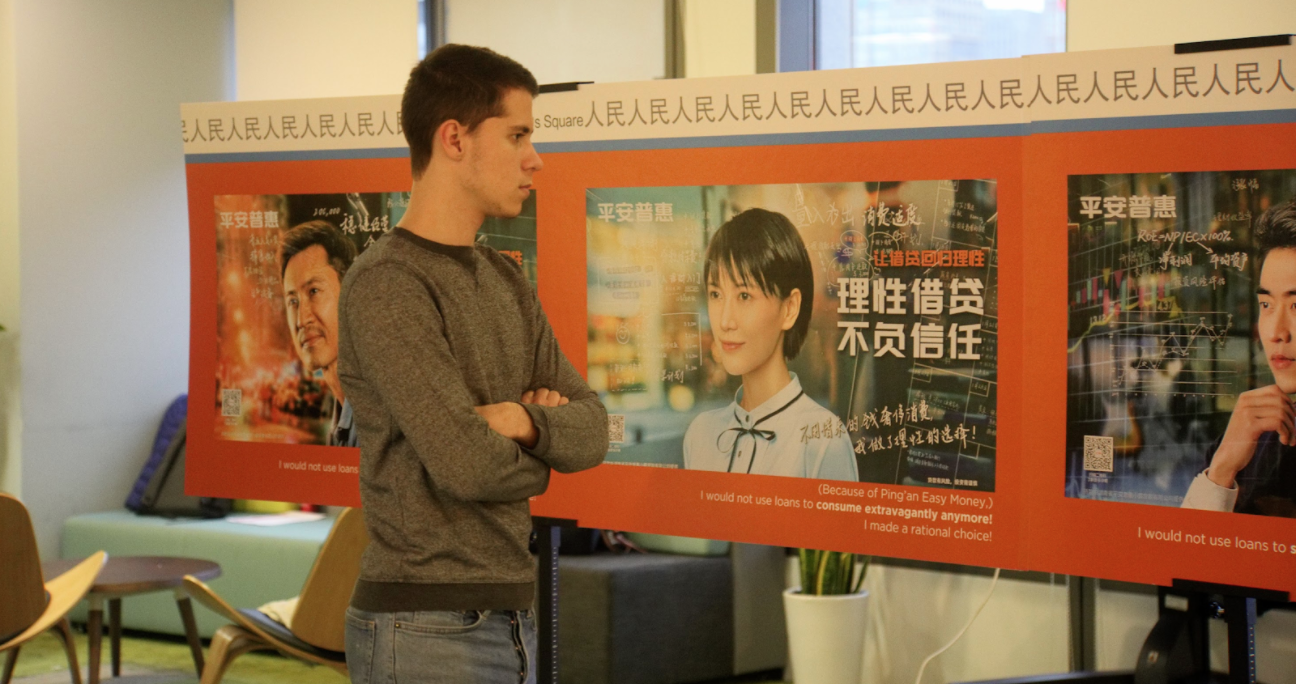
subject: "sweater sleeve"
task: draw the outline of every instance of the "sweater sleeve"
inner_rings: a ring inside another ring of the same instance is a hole
[[[603,462],[609,446],[608,421],[605,407],[562,352],[540,303],[532,289],[531,304],[534,320],[532,329],[536,331],[534,372],[528,389],[545,388],[556,391],[569,400],[567,406],[549,407],[530,404],[524,406],[530,414],[539,434],[538,443],[528,451],[559,472],[568,473],[589,469]]]
[[[374,266],[352,281],[343,303],[343,328],[355,352],[363,377],[374,388],[405,437],[410,441],[434,487],[459,500],[502,502],[523,500],[546,491],[550,469],[543,461],[523,451],[515,442],[493,431],[478,413],[447,341],[440,312],[426,285],[415,275],[396,263]]]

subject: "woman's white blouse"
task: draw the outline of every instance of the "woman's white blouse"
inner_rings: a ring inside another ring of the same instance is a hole
[[[858,481],[858,470],[849,434],[839,418],[805,394],[794,372],[787,386],[750,412],[741,407],[742,387],[729,406],[700,414],[688,425],[683,444],[684,468],[691,469],[822,479]]]

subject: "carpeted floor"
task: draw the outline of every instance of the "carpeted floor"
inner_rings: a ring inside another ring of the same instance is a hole
[[[102,641],[101,683],[106,684],[197,684],[198,680],[187,643],[182,638],[133,632],[122,637],[122,677],[111,678],[110,652],[107,636]],[[272,653],[253,652],[240,657],[231,665],[222,681],[226,684],[347,684],[347,679],[329,668],[311,665]],[[66,684],[71,681],[64,652],[59,641],[48,632],[22,646],[15,673],[14,684]],[[78,631],[75,635],[78,649],[78,660],[84,681],[88,669],[87,638]],[[754,682],[778,683],[773,673],[719,681],[711,684],[736,684]]]
[[[108,638],[104,637],[101,667],[101,682],[117,684],[196,684],[198,680],[188,646],[182,639],[135,633],[123,636],[121,649],[122,657],[122,678],[111,679]],[[238,658],[228,669],[223,681],[228,684],[346,684],[347,679],[329,668],[311,665],[271,653],[254,652]],[[15,673],[14,684],[65,684],[70,682],[66,659],[60,642],[48,632],[22,646]],[[79,632],[76,636],[79,664],[84,678],[88,670],[87,638]]]

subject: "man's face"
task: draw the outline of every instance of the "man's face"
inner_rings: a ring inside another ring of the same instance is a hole
[[[1281,248],[1270,251],[1265,258],[1260,275],[1258,329],[1261,341],[1273,375],[1278,386],[1284,393],[1296,393],[1296,345],[1292,342],[1296,333],[1296,249]]]
[[[312,245],[292,257],[287,263],[283,277],[285,304],[288,325],[297,352],[307,371],[326,368],[335,363],[337,357],[338,299],[340,291],[340,277],[329,263],[327,250],[321,245]]]
[[[781,359],[783,334],[796,322],[795,314],[789,315],[794,308],[792,298],[784,299],[764,293],[755,283],[740,284],[734,282],[725,269],[720,268],[713,272],[713,281],[707,288],[708,315],[715,343],[713,349],[726,372],[731,375],[742,376],[764,366],[777,356]]]
[[[502,98],[503,112],[500,116],[487,118],[467,136],[466,155],[467,185],[487,216],[513,217],[518,215],[531,190],[533,174],[542,168],[542,163],[531,142],[532,128],[532,95],[523,89],[511,89]]]

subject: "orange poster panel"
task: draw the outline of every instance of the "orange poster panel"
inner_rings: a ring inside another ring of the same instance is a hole
[[[1016,424],[1020,374],[1001,360],[1020,353],[1020,138],[1004,138],[653,150],[549,153],[538,179],[541,295],[564,349],[609,406],[615,439],[606,464],[590,472],[553,477],[549,492],[532,502],[535,514],[577,520],[581,525],[760,543],[827,548],[973,564],[1021,567],[1017,431],[998,427]],[[777,425],[755,437],[744,431],[765,409],[735,415],[735,393],[742,390],[741,361],[720,348],[727,333],[703,277],[706,255],[731,221],[750,209],[783,214],[799,234],[814,266],[815,302],[804,347],[788,364],[801,391],[830,419],[783,435]],[[815,464],[774,465],[772,456],[784,442],[820,446]],[[924,283],[943,295],[923,317],[914,307]],[[940,337],[941,346],[919,348],[915,325]],[[850,459],[847,472],[829,465],[842,443]],[[901,330],[906,340],[885,353],[889,333]],[[980,309],[968,297],[973,280]]]
[[[1263,406],[1290,404],[1291,311],[1296,247],[1291,203],[1296,194],[1296,124],[1267,124],[1172,129],[1035,134],[1026,138],[1024,306],[1030,323],[1024,331],[1025,396],[1031,398],[1025,417],[1022,471],[1029,565],[1037,570],[1165,585],[1178,578],[1288,591],[1296,590],[1296,463],[1283,444],[1283,427],[1263,422]],[[1235,491],[1213,481],[1212,473],[1233,481]]]
[[[330,317],[297,303],[301,313],[291,316],[294,271],[279,258],[288,234],[304,223],[340,236],[353,252],[363,248],[367,238],[393,223],[386,205],[408,192],[410,175],[407,158],[386,159],[195,163],[187,165],[191,252],[191,334],[186,489],[207,496],[358,506],[358,448],[334,443],[332,417],[338,410],[327,378],[316,367],[330,360],[319,356],[322,345],[335,342],[336,303]]]
[[[537,178],[532,252],[500,246],[533,267],[541,298],[564,351],[627,423],[606,465],[578,475],[554,475],[549,493],[532,501],[536,515],[573,519],[582,525],[761,543],[821,547],[981,565],[1025,567],[1020,548],[1020,449],[1016,425],[1021,374],[999,360],[1020,355],[1021,141],[1015,137],[661,150],[549,153]],[[285,236],[303,222],[329,221],[359,250],[397,221],[409,174],[406,158],[199,163],[189,164],[193,280],[189,487],[206,495],[357,505],[357,450],[337,442],[328,379],[310,353],[311,323],[293,324],[292,274],[283,261]],[[703,414],[722,419],[742,375],[713,349],[722,343],[709,316],[701,268],[708,241],[727,220],[748,207],[780,213],[805,245],[814,270],[806,347],[790,364],[817,418],[776,432],[768,424],[718,446],[724,426],[706,439],[729,468],[686,462],[683,435]],[[657,342],[659,360],[616,359],[617,340],[628,319],[596,301],[599,269],[615,271],[624,255],[607,240],[646,239],[660,240],[648,266],[663,274],[652,297],[672,296],[683,321]],[[781,471],[761,460],[779,439],[819,458]],[[705,215],[687,207],[703,200],[716,203]],[[650,419],[661,429],[645,437],[642,421]],[[649,400],[655,391],[661,399],[656,415]]]
[[[380,159],[202,163],[188,165],[191,216],[192,318],[187,484],[205,495],[358,506],[358,441],[337,375],[337,301],[342,276],[354,258],[399,222],[408,204],[410,173],[406,157]],[[535,194],[515,219],[492,219],[479,231],[479,239],[516,261],[533,283],[536,276]]]
[[[959,63],[602,85],[550,91],[534,101],[535,141],[545,163],[521,217],[492,221],[479,234],[532,278],[562,348],[608,407],[610,451],[603,466],[553,478],[548,492],[532,500],[533,513],[596,527],[1054,572],[1159,584],[1179,578],[1292,591],[1296,584],[1296,93],[1282,67],[1293,62],[1291,46],[1183,54],[1168,46]],[[401,221],[411,183],[397,95],[253,103],[202,103],[181,107],[189,187],[192,287],[187,489],[204,495],[357,505],[359,455],[349,406],[336,378],[336,296],[349,261]]]

